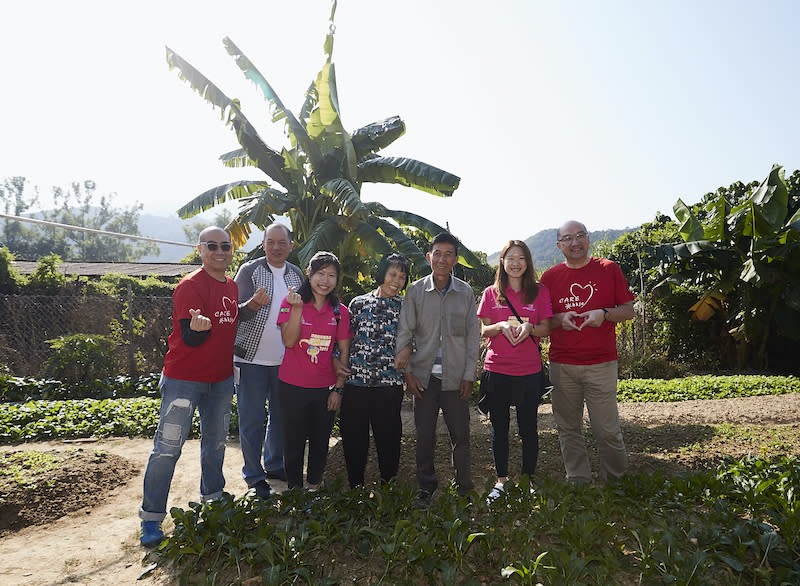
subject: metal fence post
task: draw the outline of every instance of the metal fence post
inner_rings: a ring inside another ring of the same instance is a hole
[[[128,309],[127,313],[128,331],[128,359],[129,375],[132,379],[137,376],[137,372],[135,358],[133,319],[133,293],[130,281],[127,285],[127,303]]]

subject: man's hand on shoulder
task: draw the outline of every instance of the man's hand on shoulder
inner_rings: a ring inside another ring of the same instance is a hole
[[[191,317],[190,325],[189,326],[191,330],[201,332],[210,330],[212,326],[211,321],[208,317],[202,315],[202,309],[189,309],[189,313]]]

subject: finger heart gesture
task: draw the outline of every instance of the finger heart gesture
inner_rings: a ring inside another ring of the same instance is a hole
[[[286,298],[287,302],[292,306],[302,306],[302,297],[296,292],[294,287],[290,286],[288,289],[288,294]]]
[[[207,317],[202,315],[202,309],[189,309],[189,313],[191,317],[190,325],[190,329],[196,331],[206,331],[211,329],[211,320]]]

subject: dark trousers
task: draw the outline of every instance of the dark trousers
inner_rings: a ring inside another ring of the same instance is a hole
[[[282,428],[284,443],[284,467],[288,488],[303,487],[303,468],[306,440],[308,440],[308,460],[306,476],[309,484],[315,485],[321,483],[328,455],[328,444],[334,420],[335,412],[327,410],[327,402],[330,392],[329,388],[303,388],[280,381],[280,395],[279,406],[283,424]]]
[[[431,376],[420,399],[414,398],[414,413],[417,437],[416,450],[417,478],[420,489],[432,494],[439,487],[434,465],[436,438],[436,427],[440,408],[449,433],[452,452],[452,460],[458,494],[467,495],[473,488],[471,473],[470,432],[469,402],[460,398],[458,389],[450,390],[442,390],[441,379]]]
[[[367,387],[347,384],[343,395],[340,414],[340,427],[348,478],[351,488],[364,484],[364,474],[367,461],[371,426],[376,448],[381,479],[387,482],[397,475],[399,464],[402,427],[400,412],[403,396],[403,386],[385,386]]]
[[[542,390],[542,373],[520,376],[505,375],[492,372],[490,378],[489,416],[492,426],[492,449],[497,477],[508,477],[510,406],[516,402],[517,421],[522,444],[522,473],[532,478],[536,468],[539,448],[537,419]]]

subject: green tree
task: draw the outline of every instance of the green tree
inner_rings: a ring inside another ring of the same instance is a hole
[[[180,216],[188,217],[230,199],[240,199],[242,203],[237,217],[227,226],[237,246],[243,246],[251,231],[250,224],[262,229],[280,215],[289,216],[297,245],[291,259],[304,267],[315,252],[322,249],[336,252],[342,262],[344,287],[357,290],[360,279],[369,274],[374,259],[394,249],[409,257],[414,274],[425,272],[424,251],[397,226],[413,226],[430,237],[446,229],[412,212],[388,209],[379,203],[361,201],[361,188],[364,183],[397,183],[443,197],[451,196],[461,181],[457,176],[422,162],[402,157],[386,157],[376,154],[406,132],[404,122],[397,116],[370,124],[351,133],[346,131],[340,116],[333,56],[335,0],[330,15],[330,28],[324,43],[325,63],[306,93],[306,99],[297,117],[288,110],[265,78],[239,48],[227,37],[223,44],[245,76],[257,86],[270,106],[273,121],[284,123],[289,145],[278,151],[267,145],[240,109],[239,101],[228,97],[215,85],[175,52],[166,48],[167,61],[193,89],[221,111],[225,123],[233,129],[242,148],[222,155],[219,159],[228,167],[255,166],[269,178],[261,181],[244,180],[218,186],[201,194],[178,210]],[[481,263],[470,250],[463,248],[460,261],[467,266],[477,267]]]
[[[681,241],[677,224],[670,217],[658,212],[652,222],[646,222],[634,230],[622,234],[613,242],[605,240],[593,243],[593,254],[610,259],[619,264],[638,300],[636,319],[621,326],[619,332],[620,368],[622,376],[667,377],[685,372],[705,372],[718,369],[717,337],[712,323],[689,320],[689,309],[695,302],[699,291],[692,285],[674,285],[668,296],[655,294],[656,287],[665,277],[660,250],[661,245],[673,246]]]
[[[27,289],[37,294],[48,295],[57,295],[65,285],[66,281],[65,275],[59,271],[58,266],[63,264],[61,257],[57,253],[52,253],[39,259],[36,270],[31,274],[26,286]]]
[[[13,294],[18,292],[21,284],[24,282],[24,278],[13,268],[14,256],[6,246],[0,246],[0,294]]]
[[[138,222],[143,205],[139,204],[119,209],[113,205],[114,194],[101,194],[97,200],[95,181],[88,180],[81,182],[73,182],[67,190],[57,187],[53,188],[53,199],[55,203],[55,209],[44,214],[46,220],[98,230],[135,235],[139,235]],[[124,239],[91,233],[47,228],[54,245],[51,250],[58,252],[60,247],[64,247],[63,257],[68,260],[135,261],[148,254],[158,254],[158,247],[153,243]]]
[[[35,260],[55,252],[64,260],[121,261],[135,261],[148,254],[158,254],[158,247],[153,243],[123,239],[117,237],[66,229],[58,226],[42,226],[37,224],[30,228],[23,227],[22,222],[6,220],[4,228],[4,244],[20,258]],[[43,220],[72,226],[133,235],[140,235],[138,223],[143,204],[120,208],[113,206],[114,194],[97,194],[94,181],[88,180],[81,182],[73,182],[68,188],[52,187],[53,208],[39,214]],[[3,180],[4,187],[0,187],[0,197],[7,212],[17,216],[28,211],[38,203],[38,192],[33,198],[25,199],[24,190],[26,181],[25,177],[14,177]]]
[[[5,177],[0,184],[0,203],[6,215],[20,216],[38,203],[38,191],[34,190],[33,198],[25,195],[27,179],[21,176]],[[38,235],[37,230],[28,227],[22,222],[8,218],[4,218],[0,235],[0,242],[18,255],[25,258],[34,258],[29,253],[31,245]]]
[[[674,207],[682,243],[659,247],[666,275],[660,285],[662,290],[690,284],[699,288],[701,294],[691,309],[696,320],[716,318],[723,320],[727,334],[736,341],[736,368],[752,367],[761,370],[769,368],[768,349],[772,340],[774,347],[796,347],[800,337],[800,171],[795,171],[787,183],[782,166],[775,165],[762,183],[745,185],[740,182],[706,195],[698,206],[689,207],[679,198]]]
[[[199,240],[199,235],[201,231],[209,226],[214,226],[223,227],[228,225],[233,219],[233,215],[231,211],[227,209],[221,209],[210,222],[197,221],[187,226],[183,226],[183,230],[186,238],[186,242],[196,244]]]

